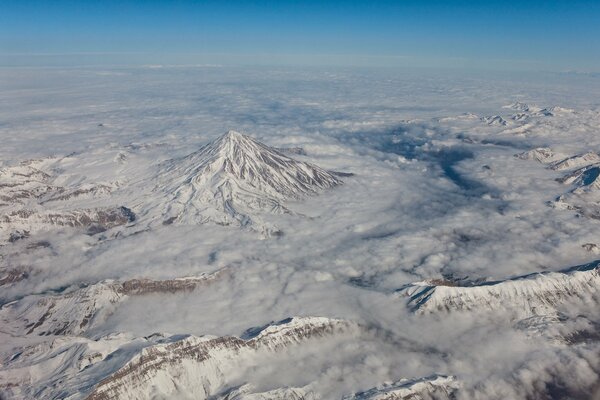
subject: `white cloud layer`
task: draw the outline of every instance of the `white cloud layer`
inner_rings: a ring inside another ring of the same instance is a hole
[[[287,358],[260,362],[230,385],[251,383],[259,392],[279,387],[308,387],[327,400],[403,379],[439,374],[456,376],[463,384],[456,394],[459,399],[520,398],[598,398],[600,375],[597,291],[588,302],[569,301],[557,308],[555,324],[545,323],[538,329],[522,329],[510,311],[415,315],[394,291],[417,280],[440,279],[465,284],[560,269],[593,261],[596,256],[581,245],[598,242],[599,222],[582,212],[547,205],[573,188],[556,181],[565,174],[538,162],[513,156],[540,146],[568,156],[591,151],[600,153],[600,82],[599,78],[563,75],[489,76],[386,70],[197,68],[0,69],[0,112],[0,165],[8,167],[28,158],[70,157],[50,162],[60,184],[111,182],[118,187],[109,199],[77,200],[84,204],[125,206],[138,212],[153,194],[140,184],[160,162],[190,153],[230,129],[240,130],[273,147],[302,147],[307,154],[292,156],[330,170],[353,173],[342,186],[288,205],[294,214],[260,216],[285,232],[281,237],[264,239],[254,232],[213,225],[144,225],[144,221],[91,236],[78,229],[45,230],[0,248],[0,266],[3,272],[22,267],[28,278],[1,287],[0,298],[4,304],[31,295],[67,290],[106,279],[163,279],[197,275],[226,267],[232,271],[226,278],[190,292],[154,294],[130,299],[85,336],[95,339],[120,331],[140,337],[159,332],[200,335],[240,335],[248,328],[294,316],[319,316],[351,320],[370,327],[372,334],[352,340],[346,338],[291,351]],[[0,348],[5,360],[29,338],[6,338]],[[517,101],[541,106],[521,118],[518,110],[502,107]],[[545,117],[539,110],[553,106],[565,107]],[[500,115],[505,125],[481,117]],[[588,201],[590,197],[569,197],[566,202]],[[32,248],[32,242],[49,244]]]

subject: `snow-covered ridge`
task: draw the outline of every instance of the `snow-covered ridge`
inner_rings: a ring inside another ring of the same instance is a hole
[[[174,342],[148,347],[117,371],[100,382],[86,399],[90,400],[123,399],[147,399],[153,395],[167,398],[174,396],[192,396],[196,399],[202,400],[214,395],[226,385],[229,374],[242,368],[245,362],[261,352],[275,353],[289,347],[322,337],[346,334],[356,334],[358,326],[348,321],[317,317],[295,317],[262,328],[252,337],[248,339],[233,337],[190,337]]]
[[[524,160],[533,160],[544,164],[548,164],[550,169],[558,171],[562,171],[571,170],[577,168],[584,168],[594,164],[600,163],[600,155],[594,152],[590,152],[569,156],[556,152],[550,148],[544,147],[540,147],[521,153],[515,155],[515,157]]]
[[[558,106],[554,106],[545,108],[540,107],[536,105],[532,105],[518,101],[508,105],[502,107],[511,110],[516,111],[520,114],[527,114],[537,116],[553,116],[556,114],[564,114],[573,113],[575,110],[571,109]]]
[[[254,215],[258,212],[284,213],[289,211],[284,202],[288,200],[298,200],[343,183],[336,175],[317,166],[291,158],[272,148],[265,145],[246,135],[231,130],[224,135],[193,153],[185,157],[168,161],[162,164],[158,175],[156,191],[162,192],[166,197],[162,212],[164,223],[193,223],[215,222],[219,224],[230,225],[252,226],[259,219]]]
[[[571,171],[562,177],[557,179],[558,182],[575,187],[567,193],[560,195],[554,201],[547,203],[551,206],[557,209],[575,211],[581,215],[595,219],[600,219],[600,211],[598,197],[600,186],[600,155],[593,152],[586,153],[571,157],[554,166],[563,166],[566,170]]]
[[[482,117],[481,120],[488,125],[493,126],[505,126],[508,124],[506,120],[500,116],[498,115],[492,115],[494,116],[490,116]]]
[[[317,400],[319,397],[315,394],[302,388],[279,388],[267,391],[261,392],[256,391],[250,383],[228,391],[226,394],[218,397],[218,400],[280,400],[284,399],[289,400]]]
[[[526,113],[532,112],[536,112],[540,110],[540,108],[536,106],[531,106],[528,104],[521,102],[518,101],[513,103],[512,104],[503,106],[503,108]]]
[[[212,273],[198,276],[165,280],[134,279],[121,282],[109,280],[103,281],[65,294],[53,295],[32,295],[5,305],[0,310],[0,319],[6,331],[16,335],[81,335],[106,318],[124,301],[130,297],[153,293],[171,293],[192,290],[200,286],[208,284],[223,276],[227,270],[223,269]]]
[[[29,275],[29,270],[25,267],[16,267],[12,268],[0,270],[0,287],[5,285],[9,285],[15,282],[17,282],[27,278]]]
[[[55,162],[59,163],[61,159],[28,160],[14,166],[0,168],[0,206],[13,206],[17,204],[30,206],[55,201],[63,201],[78,198],[106,196],[119,186],[114,182],[108,183],[83,183],[72,186],[66,186],[55,183],[56,177],[53,170],[45,171],[46,165]]]
[[[30,233],[45,229],[49,226],[71,227],[78,228],[88,228],[95,232],[99,232],[108,229],[135,221],[136,217],[134,212],[125,206],[110,208],[82,209],[58,211],[23,209],[8,212],[0,215],[0,229],[5,231],[9,235],[14,232],[25,232]]]
[[[40,398],[66,398],[70,396],[76,396],[79,391],[96,383],[98,379],[96,369],[110,354],[114,361],[127,362],[123,358],[131,357],[133,352],[152,343],[144,339],[135,339],[129,335],[119,334],[106,337],[96,340],[73,336],[60,336],[22,347],[15,348],[13,353],[0,360],[0,392],[4,398],[21,398],[25,399]],[[110,361],[105,368],[111,368]]]
[[[592,164],[600,163],[600,156],[596,153],[592,152],[588,152],[583,154],[579,154],[554,163],[550,167],[551,169],[559,171],[563,171],[586,166]]]
[[[453,399],[455,392],[461,388],[461,384],[454,376],[435,375],[426,377],[411,379],[404,379],[394,382],[387,383],[356,394],[344,396],[341,400],[398,400]],[[314,400],[321,398],[316,394],[304,388],[280,388],[263,392],[256,392],[251,385],[244,385],[229,391],[226,395],[219,397],[219,400]]]
[[[581,215],[596,219],[600,218],[600,210],[598,207],[598,200],[596,195],[599,191],[600,187],[600,155],[595,152],[588,152],[566,157],[559,153],[555,153],[551,148],[536,148],[529,151],[517,154],[514,156],[520,159],[527,160],[535,160],[547,165],[547,168],[556,171],[565,171],[565,175],[555,180],[560,183],[574,187],[566,193],[560,194],[553,200],[546,202],[549,206],[559,210],[565,210],[576,211]]]
[[[89,184],[83,184],[74,188],[62,188],[51,195],[42,197],[41,202],[42,204],[50,202],[63,201],[69,200],[75,198],[95,198],[110,195],[116,188],[115,184]]]
[[[315,400],[320,397],[307,388],[283,387],[266,390],[256,390],[252,384],[239,384],[239,370],[253,367],[266,356],[275,357],[283,362],[287,362],[292,347],[309,345],[313,339],[319,343],[327,338],[335,340],[345,338],[354,339],[362,330],[355,322],[318,317],[294,317],[259,328],[248,330],[254,332],[254,336],[249,338],[155,334],[140,339],[126,333],[112,334],[95,340],[78,336],[59,336],[15,349],[13,353],[4,356],[0,361],[0,391],[9,398],[20,398],[125,399],[170,398],[174,396],[180,398],[241,400],[296,399]]]
[[[109,195],[115,188],[115,184],[107,184],[85,183],[71,187],[67,187],[54,184],[55,178],[51,172],[43,170],[44,165],[57,160],[49,159],[27,161],[15,166],[0,168],[0,240],[7,240],[12,233],[19,232],[28,234],[55,226],[68,227],[90,228],[97,232],[134,221],[136,216],[129,208],[121,206],[93,207],[69,207],[68,200],[92,199]]]
[[[33,198],[40,198],[46,194],[57,190],[58,189],[50,184],[51,176],[45,172],[26,164],[23,163],[17,166],[0,168],[0,202],[0,206],[8,206],[17,203],[22,204]]]
[[[596,164],[592,164],[578,169],[568,174],[563,177],[558,179],[558,181],[564,184],[573,185],[578,186],[578,188],[574,190],[579,191],[583,188],[586,190],[600,189],[600,165]]]
[[[515,157],[524,160],[532,160],[537,161],[544,164],[548,164],[561,159],[564,159],[564,155],[557,153],[550,148],[544,147],[540,147],[521,153],[515,155]]]
[[[453,395],[461,386],[459,381],[453,376],[436,375],[423,378],[415,379],[405,379],[395,382],[387,384],[342,398],[346,400],[415,400],[436,399],[441,400],[454,398]]]
[[[407,285],[396,292],[400,295],[408,298],[408,306],[414,311],[419,313],[465,311],[477,310],[490,311],[507,309],[515,311],[520,314],[542,314],[555,311],[557,305],[567,301],[591,296],[598,293],[600,286],[600,260],[591,263],[574,267],[558,272],[544,272],[525,275],[494,282],[489,282],[467,286],[455,286],[450,282],[419,282]]]

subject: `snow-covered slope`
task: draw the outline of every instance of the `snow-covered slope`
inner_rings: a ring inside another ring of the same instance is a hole
[[[134,279],[121,282],[106,280],[65,294],[51,295],[36,295],[28,296],[3,306],[0,310],[0,319],[5,331],[15,335],[81,335],[96,325],[100,323],[113,312],[120,303],[127,300],[131,296],[137,296],[152,293],[187,291],[209,283],[223,276],[227,270],[223,269],[212,273],[198,276],[165,280]]]
[[[515,157],[524,160],[532,160],[537,161],[543,164],[547,164],[550,169],[558,171],[565,171],[577,168],[577,171],[573,172],[574,174],[578,171],[585,171],[585,169],[600,163],[600,155],[594,152],[590,152],[569,156],[556,152],[552,149],[547,147],[539,147],[515,155]]]
[[[311,164],[293,159],[265,145],[246,135],[230,130],[224,135],[193,153],[185,157],[171,160],[162,164],[157,179],[157,190],[166,196],[165,204],[161,206],[163,222],[167,224],[176,223],[190,224],[210,222],[226,225],[257,226],[255,214],[262,212],[279,213],[289,212],[284,202],[291,200],[298,200],[343,183],[336,175]]]
[[[344,397],[344,400],[419,400],[434,399],[441,400],[454,398],[454,394],[460,387],[460,383],[455,377],[450,376],[437,375],[418,379],[405,379],[374,388],[349,396]]]
[[[552,149],[545,147],[540,147],[521,153],[514,155],[518,158],[524,160],[534,160],[544,164],[548,164],[563,158],[565,157],[562,154],[554,152]]]
[[[27,345],[15,348],[11,354],[0,360],[0,392],[4,398],[47,399],[81,398],[103,376],[122,365],[142,348],[153,344],[159,337],[147,339],[143,338],[136,338],[126,334],[112,334],[97,340],[74,336],[57,336],[50,339],[45,338]],[[5,339],[4,334],[0,339]]]
[[[562,162],[554,165],[563,165],[568,172],[563,177],[556,179],[559,182],[572,187],[568,192],[560,195],[553,201],[547,203],[555,209],[576,211],[580,215],[595,219],[600,219],[600,157],[597,153],[589,152],[584,154],[568,158]]]
[[[600,189],[600,165],[593,164],[578,169],[570,173],[559,179],[559,182],[570,185],[574,185],[578,187],[576,190],[578,191],[587,190],[595,190]]]
[[[600,175],[600,154],[590,151],[567,157],[548,148],[537,148],[514,155],[521,160],[535,160],[547,165],[549,169],[566,173],[562,177],[556,178],[557,182],[571,186],[568,192],[559,194],[553,199],[546,202],[549,206],[558,210],[576,211],[579,215],[595,219],[600,219]],[[558,110],[561,114],[570,112]]]
[[[54,162],[59,163],[61,159],[44,159],[27,161],[14,166],[0,168],[0,241],[9,240],[11,236],[28,235],[37,231],[51,229],[55,227],[71,227],[87,229],[97,232],[135,221],[135,213],[125,206],[104,206],[82,207],[81,203],[74,206],[68,201],[106,197],[115,189],[114,185],[90,183],[83,183],[71,186],[66,186],[55,184],[56,177],[49,171],[43,171],[45,167]]]
[[[481,120],[488,125],[493,126],[506,126],[508,123],[505,119],[498,115],[492,115],[494,116],[490,116],[482,117]]]
[[[313,345],[329,338],[354,338],[361,334],[361,327],[355,323],[343,320],[318,317],[295,317],[249,330],[241,338],[230,336],[223,337],[155,334],[141,339],[128,334],[114,334],[94,340],[77,336],[61,336],[15,349],[13,354],[0,361],[0,389],[5,396],[20,398],[121,399],[178,398],[242,400],[301,399],[311,400],[319,398],[310,389],[285,387],[257,391],[252,384],[234,384],[244,369],[254,367],[268,357],[273,361],[290,362],[291,350]]]
[[[0,168],[0,206],[4,207],[19,204],[23,204],[27,202],[31,199],[38,199],[49,193],[55,192],[59,189],[50,184],[51,176],[47,173],[33,166],[29,163],[25,162],[15,166]]]
[[[279,388],[262,392],[255,390],[252,385],[247,384],[240,387],[232,389],[222,396],[218,396],[218,400],[280,400],[284,399],[289,400],[317,400],[319,397],[313,393],[302,388]]]
[[[30,234],[38,231],[55,227],[67,227],[88,229],[94,233],[99,232],[135,221],[136,215],[128,208],[120,205],[120,207],[101,209],[88,209],[62,210],[58,211],[39,209],[22,209],[5,213],[0,216],[0,228],[9,238],[11,233],[20,232]]]
[[[451,282],[435,282],[419,282],[408,285],[398,290],[398,294],[408,298],[408,304],[413,311],[421,313],[437,312],[468,311],[472,310],[487,311],[501,310],[506,309],[515,311],[519,314],[541,314],[555,311],[557,305],[570,300],[585,298],[598,293],[600,286],[600,260],[592,263],[574,267],[563,271],[538,273],[520,276],[500,281],[477,284],[470,286],[456,286]]]
[[[256,356],[262,353],[276,353],[297,345],[328,336],[347,334],[356,334],[358,328],[355,324],[341,320],[315,317],[291,318],[262,328],[241,337],[198,337],[190,336],[179,341],[147,347],[124,366],[100,382],[87,398],[91,400],[122,399],[145,399],[155,397],[189,396],[199,400],[206,399],[222,390],[228,384],[228,375],[239,372]]]
[[[513,104],[503,106],[503,108],[512,110],[524,113],[536,112],[540,110],[540,107],[529,105],[529,104],[517,101],[518,102],[511,103]]]
[[[591,164],[600,163],[600,156],[596,153],[592,152],[588,152],[583,154],[579,154],[565,159],[552,164],[550,168],[554,170],[561,171],[577,168],[589,165]]]

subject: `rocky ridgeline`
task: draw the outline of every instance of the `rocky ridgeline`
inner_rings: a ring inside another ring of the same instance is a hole
[[[51,295],[36,295],[28,296],[5,305],[0,310],[0,319],[5,327],[5,331],[15,335],[83,335],[91,328],[104,320],[122,303],[132,296],[139,296],[156,293],[173,293],[193,290],[201,286],[209,284],[222,277],[228,272],[226,268],[213,273],[192,277],[164,280],[134,279],[121,282],[109,280],[104,281],[75,290],[65,294]]]
[[[470,311],[484,311],[511,310],[523,316],[541,314],[554,313],[557,306],[568,301],[589,297],[597,294],[600,283],[600,260],[592,263],[574,267],[558,272],[543,272],[530,274],[499,281],[479,283],[465,286],[456,285],[451,282],[436,282],[426,281],[409,284],[398,290],[397,294],[408,299],[408,306],[417,313]]]

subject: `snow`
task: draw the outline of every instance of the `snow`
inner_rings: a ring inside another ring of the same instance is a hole
[[[452,282],[433,285],[427,282],[420,282],[408,285],[398,291],[398,295],[408,297],[408,304],[413,310],[421,313],[426,312],[478,311],[491,312],[500,309],[512,309],[520,315],[542,314],[555,312],[560,303],[593,296],[600,286],[600,261],[589,264],[579,266],[558,272],[537,273],[508,279],[497,282],[487,282],[470,286],[455,286]]]
[[[291,211],[285,206],[285,200],[296,200],[342,184],[341,180],[331,173],[311,164],[295,160],[253,139],[249,136],[233,131],[228,131],[224,135],[195,152],[180,159],[169,160],[163,164],[157,177],[150,179],[157,184],[157,190],[166,194],[163,215],[164,220],[186,224],[203,223],[209,221],[224,225],[252,226],[252,228],[265,233],[276,233],[276,228],[263,226],[253,214],[263,211],[274,213],[287,213]]]
[[[89,399],[118,398],[143,399],[152,396],[169,397],[186,393],[200,400],[209,398],[221,390],[228,380],[227,376],[244,367],[259,352],[282,352],[291,347],[325,336],[354,334],[358,331],[355,326],[344,321],[309,317],[307,318],[293,318],[264,328],[257,336],[244,340],[232,337],[221,338],[205,337],[200,338],[190,337],[177,341],[144,348],[140,354],[134,357],[119,370],[103,380],[88,397]]]
[[[549,398],[558,386],[568,397],[592,398],[598,379],[598,269],[564,269],[572,265],[590,265],[596,260],[600,201],[595,174],[600,149],[597,77],[493,75],[380,70],[165,67],[144,68],[2,69],[0,172],[0,396],[12,399],[47,398],[83,398],[94,391],[123,398],[308,398],[339,399],[350,396],[442,396],[449,392],[457,398]],[[138,366],[153,366],[145,374]]]
[[[585,166],[591,164],[600,162],[600,157],[597,153],[591,152],[582,154],[576,155],[557,162],[552,165],[551,164],[551,168],[558,171],[563,171]]]
[[[560,154],[556,154],[552,149],[548,148],[536,148],[516,155],[517,158],[524,160],[534,160],[544,164],[552,163],[558,159],[562,159],[565,157]]]
[[[0,319],[6,327],[6,332],[20,336],[33,334],[42,335],[83,335],[87,332],[103,322],[122,302],[127,301],[130,296],[141,296],[155,293],[184,291],[193,290],[222,277],[227,270],[223,269],[212,273],[194,277],[188,277],[159,281],[144,279],[136,279],[122,282],[107,280],[62,294],[50,295],[36,295],[28,296],[5,305],[0,308]]]
[[[219,398],[219,400],[277,400],[281,399],[298,400],[309,400],[318,399],[315,395],[300,388],[279,388],[263,392],[253,392],[253,389],[251,385],[243,385],[242,387],[234,389],[234,390]]]
[[[438,399],[451,399],[456,390],[460,388],[460,383],[452,376],[443,376],[439,375],[417,379],[406,379],[371,389],[370,390],[345,397],[346,400],[390,400],[413,399],[417,400],[433,398]]]

